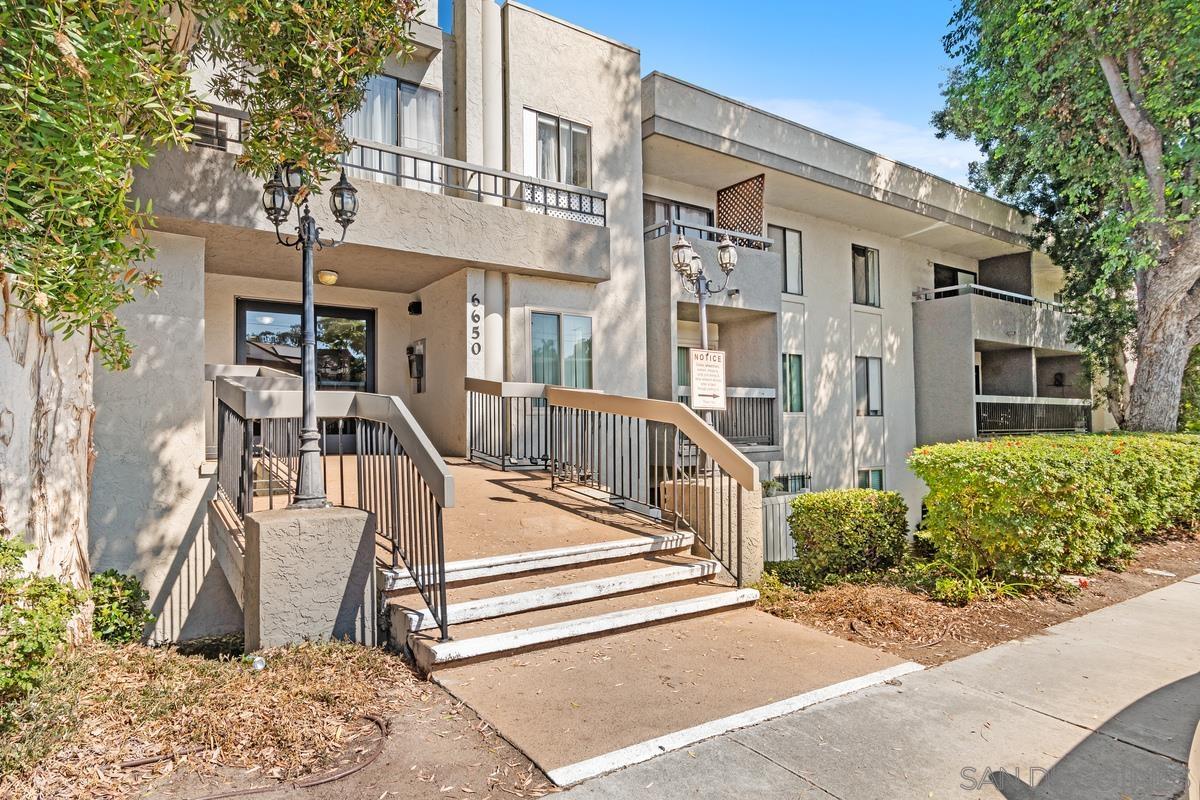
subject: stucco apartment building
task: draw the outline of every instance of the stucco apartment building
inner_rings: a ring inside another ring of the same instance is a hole
[[[1060,271],[1025,243],[1026,224],[1013,208],[862,148],[657,72],[643,77],[638,50],[512,1],[454,0],[452,18],[435,25],[432,10],[414,28],[415,56],[370,81],[363,109],[347,124],[356,145],[346,157],[347,175],[357,185],[360,211],[343,246],[316,254],[320,388],[395,396],[443,456],[468,456],[475,426],[468,379],[527,387],[550,384],[637,398],[687,399],[687,348],[699,346],[698,308],[671,270],[671,244],[682,234],[714,273],[718,241],[729,235],[739,254],[728,292],[711,298],[709,344],[727,353],[728,410],[714,418],[717,430],[788,491],[874,485],[903,492],[917,518],[923,487],[904,465],[915,444],[1003,432],[1098,427],[1059,306]],[[297,371],[300,287],[298,254],[280,245],[260,206],[261,184],[235,169],[240,112],[215,106],[197,121],[198,146],[160,153],[136,178],[135,194],[154,201],[160,291],[121,312],[136,348],[132,370],[96,373],[96,462],[91,515],[94,566],[138,573],[151,592],[160,638],[184,638],[230,629],[242,613],[217,567],[207,505],[217,491],[218,422],[212,392],[223,366]],[[513,467],[539,453],[510,453]],[[332,229],[326,208],[313,210]]]

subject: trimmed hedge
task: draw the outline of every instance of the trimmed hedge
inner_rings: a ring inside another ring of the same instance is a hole
[[[865,489],[848,489],[815,492],[798,495],[793,502],[789,520],[791,534],[796,543],[797,558],[775,566],[773,570],[784,581],[808,589],[815,588],[833,578],[883,570],[898,565],[903,558],[907,544],[907,507],[900,493]]]
[[[929,486],[923,530],[941,557],[958,566],[1003,579],[1051,580],[1064,573],[1089,573],[1130,556],[1133,542],[1157,531],[1200,521],[1200,436],[1180,434],[1099,434],[1019,437],[918,447],[908,459],[913,472]]]

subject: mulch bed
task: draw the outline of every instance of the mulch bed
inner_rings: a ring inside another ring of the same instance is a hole
[[[1106,571],[1090,577],[1085,587],[1073,592],[1043,593],[1021,597],[976,601],[964,607],[949,606],[898,586],[843,584],[808,593],[788,589],[776,595],[765,594],[758,604],[762,610],[815,627],[848,640],[878,648],[927,666],[937,665],[1015,639],[1200,573],[1200,533],[1179,533],[1142,544],[1135,559],[1122,572]]]
[[[0,798],[121,798],[147,795],[196,798],[255,787],[288,790],[372,761],[370,768],[325,787],[345,799],[360,796],[353,788],[378,763],[391,766],[391,774],[371,777],[371,800],[388,793],[408,798],[513,796],[539,797],[555,790],[537,769],[482,722],[434,685],[419,678],[402,658],[381,649],[342,644],[309,644],[265,652],[266,667],[258,671],[244,660],[175,649],[93,644],[62,654],[50,679],[28,699],[14,730],[0,731]],[[410,753],[404,747],[422,737],[444,743],[436,757],[453,768],[422,761],[428,747]]]

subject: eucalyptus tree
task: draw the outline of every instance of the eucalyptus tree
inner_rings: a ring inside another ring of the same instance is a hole
[[[1127,365],[1132,375],[1120,407],[1125,427],[1136,430],[1175,430],[1179,412],[1181,387],[1189,355],[1200,342],[1200,220],[1196,203],[1200,188],[1200,5],[1193,0],[961,0],[944,43],[954,63],[944,88],[945,108],[933,117],[940,132],[976,140],[985,158],[974,174],[977,184],[1042,215],[1039,234],[1056,243],[1068,270],[1067,296],[1082,318],[1073,333],[1119,388]]]
[[[87,506],[92,462],[93,360],[112,370],[127,367],[132,353],[116,311],[140,292],[159,289],[161,278],[145,265],[151,262],[152,199],[143,208],[131,198],[133,167],[147,164],[161,147],[187,146],[199,102],[188,69],[197,57],[216,67],[211,88],[219,102],[244,108],[249,115],[240,167],[263,176],[285,161],[307,166],[311,191],[330,172],[348,145],[340,122],[360,104],[365,80],[381,69],[385,58],[409,53],[408,28],[420,11],[415,0],[6,0],[0,4],[0,333],[0,534],[21,534],[34,545],[26,567],[83,586],[88,582]]]

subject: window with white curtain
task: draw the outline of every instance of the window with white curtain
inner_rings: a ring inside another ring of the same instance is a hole
[[[525,155],[526,173],[545,180],[587,188],[591,187],[590,162],[590,128],[583,124],[525,108]]]
[[[358,110],[344,120],[344,129],[348,137],[362,143],[351,148],[345,159],[348,175],[425,190],[439,190],[441,182],[441,165],[397,154],[382,148],[372,148],[371,143],[404,148],[435,156],[442,156],[442,100],[440,91],[400,81],[394,77],[379,75],[369,79],[365,87],[363,103]]]

